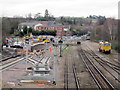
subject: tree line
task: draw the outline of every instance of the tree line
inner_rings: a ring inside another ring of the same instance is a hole
[[[82,35],[87,34],[88,31],[91,32],[91,40],[94,41],[99,42],[101,40],[108,41],[112,43],[112,48],[118,50],[116,51],[120,52],[120,46],[119,42],[120,38],[119,32],[120,28],[119,30],[120,24],[119,26],[120,20],[112,18],[113,17],[109,18],[104,17],[106,16],[101,16],[91,15],[90,16],[85,18],[83,17],[84,18],[80,17],[63,17],[59,18],[58,22],[59,21],[60,22],[64,24],[62,25],[71,25],[71,27],[70,31],[71,31],[73,35],[81,36]]]

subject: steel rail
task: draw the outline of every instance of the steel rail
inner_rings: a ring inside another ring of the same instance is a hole
[[[72,67],[73,68],[73,72],[75,80],[76,86],[77,88],[75,89],[80,90],[80,86],[79,77],[78,79],[77,74],[75,64],[73,64]]]
[[[87,53],[84,53],[86,57],[87,57],[89,61],[93,66],[95,69],[100,75],[104,80],[110,89],[115,90],[114,86],[112,85],[104,75],[97,67],[90,59],[86,54]],[[83,52],[84,52],[84,51],[83,50]]]
[[[12,56],[1,59],[0,62],[3,62],[8,60],[14,58],[21,56],[22,55],[15,55],[17,56]]]
[[[88,66],[89,70],[91,70],[92,73],[93,73],[94,76],[98,80],[99,85],[101,85],[101,87],[100,86],[97,86],[101,89],[105,88],[106,86],[108,88],[114,90],[116,89],[112,85],[103,74],[97,67],[96,65],[94,65],[94,63],[90,59],[83,50],[81,50],[83,56],[84,55],[86,58],[87,61],[89,61],[85,64],[87,68]],[[87,64],[89,62],[89,64],[91,64],[91,66],[90,65],[89,66]],[[94,74],[95,72],[99,74]],[[85,63],[86,61],[83,59],[82,60],[84,60]],[[102,83],[101,81],[103,81]],[[93,71],[94,70],[94,71]],[[90,71],[89,71],[90,72]],[[97,76],[96,76],[97,75]],[[98,77],[99,77],[99,78]],[[96,81],[95,81],[96,82]],[[104,84],[103,84],[104,83]],[[98,85],[98,84],[97,85]],[[102,88],[101,88],[102,87]]]
[[[86,45],[89,50],[90,50],[93,55],[102,60],[105,62],[106,62],[116,67],[120,68],[120,66],[112,63],[106,60],[104,60],[99,56],[91,49],[89,49],[91,48],[87,46],[89,45]],[[115,59],[114,61],[116,62]],[[117,64],[119,63],[118,61]]]
[[[2,66],[0,66],[0,72],[2,72],[14,66],[19,62],[25,59],[23,58],[20,59],[16,61],[14,61],[10,63],[6,64]]]
[[[113,67],[110,65],[116,66],[114,64],[107,62],[109,61],[102,60],[102,58],[101,58],[96,54],[95,53],[95,52],[92,51],[91,53],[89,52],[88,52],[84,51],[89,54],[102,66],[108,73],[112,75],[115,79],[116,80],[119,82],[120,82],[119,78],[113,75],[113,73],[112,73],[108,70],[109,69],[104,66],[105,65],[110,68],[112,68],[110,69],[114,71],[114,73],[116,73],[120,74],[120,70],[119,66],[117,67]],[[97,56],[95,57],[94,58],[94,54]],[[91,50],[91,49],[90,48],[90,50]],[[98,59],[98,57],[99,57],[99,58]],[[99,59],[101,60],[98,60]],[[104,64],[104,65],[103,66],[103,64]],[[117,70],[118,70],[118,71],[117,72]]]
[[[118,79],[118,77],[115,77],[104,65],[105,65],[111,68],[113,70],[119,74],[119,72],[115,69],[114,68],[106,64],[105,62],[99,61],[95,57],[92,57],[109,73],[115,78],[115,80],[117,80],[118,82],[120,82],[120,80]],[[103,64],[105,64],[103,65]]]
[[[47,64],[49,59],[52,57],[48,57],[45,62],[45,64]]]
[[[120,67],[112,63],[102,59],[103,59],[96,55],[96,56],[92,55],[92,54],[86,51],[84,51],[90,55],[99,63],[102,63],[110,67],[110,68],[112,68],[113,70],[115,70],[117,73],[120,74],[120,72],[116,71],[119,70],[120,71]],[[98,60],[98,59],[100,59]],[[111,65],[113,65],[111,66]],[[112,67],[113,66],[113,67]]]
[[[95,77],[93,73],[85,61],[85,60],[82,54],[80,52],[79,54],[83,61],[90,74],[97,85],[100,90],[102,90],[102,88],[98,81]]]
[[[68,62],[66,60],[68,59],[65,60],[64,69],[64,90],[68,90]]]

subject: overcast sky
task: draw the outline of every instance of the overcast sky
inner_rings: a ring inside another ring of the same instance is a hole
[[[85,17],[91,15],[100,15],[108,17],[113,17],[117,18],[118,16],[118,1],[120,0],[0,0],[0,15],[5,16],[13,16],[17,15],[24,16],[28,14],[28,13],[32,13],[32,15],[36,14],[37,13],[41,13],[41,15],[44,15],[45,9],[48,9],[49,12],[56,17],[61,16],[82,17],[82,16]]]

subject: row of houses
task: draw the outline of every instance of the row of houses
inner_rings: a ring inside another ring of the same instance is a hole
[[[70,28],[70,25],[63,25],[54,21],[34,21],[30,22],[25,22],[21,23],[18,25],[18,29],[19,31],[23,31],[23,27],[25,26],[33,28],[35,31],[46,30],[57,30],[56,36],[57,35],[58,36],[65,35],[69,36],[67,35],[71,35],[70,30],[69,32]]]

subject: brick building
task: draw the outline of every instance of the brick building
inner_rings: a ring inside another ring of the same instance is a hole
[[[35,21],[31,22],[24,22],[19,24],[18,29],[21,31],[23,31],[23,27],[26,26],[28,26],[32,28],[37,31],[44,30],[56,30],[57,31],[56,35],[57,33],[57,36],[65,35],[64,29],[67,28],[69,29],[71,27],[67,27],[61,24],[57,23],[54,21]]]

